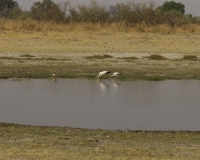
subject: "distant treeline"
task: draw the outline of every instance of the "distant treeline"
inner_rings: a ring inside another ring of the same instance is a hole
[[[150,1],[142,3],[136,3],[131,1],[124,3],[118,3],[114,5],[107,6],[105,5],[99,4],[94,0],[88,5],[77,4],[75,7],[71,5],[70,1],[60,3],[56,3],[51,0],[44,0],[41,2],[35,2],[29,11],[23,11],[16,1],[12,0],[0,0],[0,18],[9,19],[18,19],[22,20],[29,19],[40,21],[50,21],[62,23],[71,23],[75,22],[77,23],[82,22],[97,23],[104,24],[116,22],[124,22],[124,24],[130,27],[140,24],[150,25],[165,24],[169,25],[170,27],[179,26],[190,24],[200,24],[200,17],[194,17],[190,14],[185,14],[185,5],[181,3],[177,3],[173,1],[166,1],[162,6],[157,6],[154,1]]]

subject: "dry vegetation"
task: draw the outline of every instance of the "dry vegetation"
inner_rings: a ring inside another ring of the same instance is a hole
[[[190,23],[179,26],[178,25],[173,27],[168,24],[159,24],[151,25],[143,23],[139,23],[132,26],[127,25],[125,21],[109,23],[103,23],[103,24],[99,22],[94,23],[88,22],[78,22],[62,23],[58,23],[51,21],[38,21],[29,19],[23,20],[18,19],[16,20],[0,19],[0,31],[18,31],[16,32],[23,31],[21,32],[28,31],[37,32],[39,31],[44,33],[48,33],[49,31],[60,32],[72,32],[70,31],[79,32],[86,31],[101,32],[105,31],[106,33],[115,32],[113,33],[120,32],[125,32],[152,33],[173,34],[175,33],[180,34],[185,34],[200,33],[200,25],[198,24],[194,24]]]
[[[43,127],[25,126],[6,124],[0,123],[0,159],[41,159],[107,159],[133,159],[137,160],[146,159],[172,159],[176,160],[181,159],[191,159],[196,160],[200,158],[200,136],[199,132],[160,132],[138,131],[112,131],[98,130],[78,129],[54,127]]]
[[[136,28],[132,27],[125,29],[123,24],[119,23],[115,23],[107,25],[93,24],[77,24],[75,23],[65,24],[48,23],[32,21],[26,21],[2,20],[0,35],[0,78],[16,77],[20,78],[24,77],[41,78],[46,78],[50,77],[52,72],[57,72],[59,77],[76,78],[81,77],[94,78],[99,71],[103,70],[118,71],[123,73],[122,79],[150,79],[154,80],[165,79],[200,79],[200,67],[199,63],[200,55],[200,43],[199,26],[196,25],[195,34],[191,33],[189,29],[184,30],[180,27],[176,27],[172,28],[167,25],[151,27],[144,27],[144,32],[140,33]],[[25,24],[33,27],[24,27]]]

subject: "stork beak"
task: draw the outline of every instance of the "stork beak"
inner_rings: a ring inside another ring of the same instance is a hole
[[[97,76],[96,76],[95,79],[99,77]]]

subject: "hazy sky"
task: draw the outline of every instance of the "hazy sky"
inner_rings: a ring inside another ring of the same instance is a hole
[[[199,10],[200,4],[200,0],[173,0],[176,2],[180,2],[186,5],[185,6],[186,13],[190,13],[195,16],[200,16],[200,8]],[[17,1],[24,11],[25,10],[30,10],[30,7],[34,4],[32,3],[39,1],[43,1],[41,0],[14,0]],[[98,3],[101,4],[109,5],[124,2],[128,2],[125,0],[97,0]],[[90,0],[71,0],[71,3],[74,4],[80,3],[83,4],[89,4],[90,2]],[[170,0],[154,0],[154,3],[155,1],[157,5],[161,5],[166,1],[172,1]],[[151,0],[149,0],[134,0],[134,2],[147,2]],[[57,3],[58,2],[62,2],[67,0],[52,0]]]

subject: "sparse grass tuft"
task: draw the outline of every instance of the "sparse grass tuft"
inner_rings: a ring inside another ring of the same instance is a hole
[[[187,60],[194,61],[198,60],[197,56],[191,55],[184,55],[183,60]]]
[[[106,54],[102,54],[104,55],[97,55],[91,56],[87,56],[84,58],[91,59],[102,59],[113,58],[113,56]]]
[[[138,58],[134,56],[130,56],[132,57],[125,57],[119,58],[117,59],[121,59],[131,63],[136,62],[134,61],[138,59]]]
[[[163,56],[156,54],[152,54],[154,55],[150,55],[150,56],[146,58],[149,58],[151,60],[167,60],[167,58]]]
[[[20,55],[20,57],[35,57],[35,56],[28,54],[24,54]]]
[[[130,57],[124,57],[121,59],[139,59],[136,57],[132,56]]]
[[[127,57],[117,58],[120,59],[130,60],[134,60],[139,59],[137,57],[133,56],[129,57]]]
[[[11,60],[15,58],[12,57],[2,56],[4,57],[0,57],[0,59],[4,59]]]

